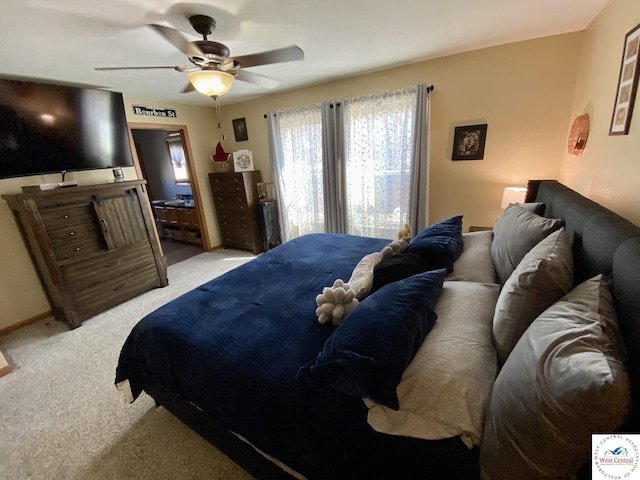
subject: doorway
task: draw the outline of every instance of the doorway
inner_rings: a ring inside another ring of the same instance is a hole
[[[197,254],[207,251],[208,237],[197,180],[186,125],[130,124],[129,128],[131,141],[136,153],[136,168],[139,175],[147,181],[147,193],[153,210],[157,231],[169,266]]]

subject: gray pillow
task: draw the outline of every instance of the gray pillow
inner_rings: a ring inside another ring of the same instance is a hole
[[[491,258],[490,252],[492,240],[492,231],[478,231],[462,234],[463,246],[463,252],[453,265],[453,271],[447,275],[445,281],[464,281],[486,283],[496,283],[495,270]]]
[[[514,348],[496,379],[486,419],[483,441],[480,450],[480,463],[483,479],[530,479],[571,478],[591,458],[591,433],[615,431],[624,423],[630,407],[630,391],[629,378],[622,358],[621,341],[611,296],[601,274],[578,286],[535,319]]]
[[[572,289],[573,283],[573,257],[570,240],[564,229],[562,228],[541,241],[526,254],[502,287],[496,306],[493,322],[493,337],[499,360],[503,363],[524,332],[537,316]]]
[[[545,203],[541,202],[531,202],[527,203],[521,203],[520,205],[527,210],[539,215],[543,216],[546,208],[546,207]]]
[[[500,283],[504,283],[528,251],[551,233],[559,229],[562,225],[561,220],[542,217],[531,212],[517,204],[511,204],[505,210],[493,230],[493,240],[491,248],[491,257]]]

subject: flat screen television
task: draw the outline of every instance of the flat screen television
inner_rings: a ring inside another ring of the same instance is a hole
[[[71,171],[120,167],[133,165],[123,102],[122,93],[101,90],[10,79],[0,79],[0,178],[4,178]]]

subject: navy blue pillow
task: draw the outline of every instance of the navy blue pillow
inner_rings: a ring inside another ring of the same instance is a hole
[[[406,368],[415,355],[437,318],[434,307],[441,292],[446,270],[442,269],[418,274],[387,285],[367,297],[347,316],[326,341],[321,351],[315,359],[299,369],[297,376],[298,381],[310,388],[321,391],[332,389],[353,396],[366,397],[395,410],[400,409],[396,389]]]
[[[406,250],[409,253],[414,253],[420,256],[428,265],[429,269],[446,268],[449,272],[453,271],[453,264],[460,256],[463,250],[462,227],[462,221],[463,215],[458,215],[436,223],[422,230],[410,243]]]

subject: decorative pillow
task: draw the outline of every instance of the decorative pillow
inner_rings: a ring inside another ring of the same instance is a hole
[[[504,211],[493,230],[493,240],[491,248],[491,257],[500,283],[504,283],[528,251],[536,245],[544,238],[562,226],[561,220],[545,218],[528,211],[519,204],[511,204]]]
[[[318,390],[333,389],[349,395],[373,398],[376,402],[398,410],[397,386],[405,369],[416,353],[437,317],[433,309],[440,294],[446,271],[441,269],[420,274],[385,286],[362,301],[358,307],[346,317],[326,341],[318,357],[298,370],[297,378],[303,385]]]
[[[530,202],[526,203],[521,203],[520,205],[527,210],[538,215],[543,216],[546,209],[546,207],[545,203],[541,202]]]
[[[492,231],[476,231],[478,232],[462,233],[463,245],[463,250],[460,256],[453,265],[453,272],[449,273],[444,281],[464,281],[486,283],[496,283],[496,278],[495,269],[492,262],[490,253],[492,240]]]
[[[562,228],[544,239],[528,252],[504,284],[497,302],[493,323],[493,335],[497,353],[500,361],[504,362],[519,339],[534,319],[547,308],[573,288],[573,257],[570,240],[564,229]]]
[[[317,308],[315,312],[320,324],[325,324],[330,322],[337,326],[360,302],[355,297],[355,291],[351,289],[349,285],[344,283],[342,279],[336,279],[331,287],[324,287],[322,293],[316,296],[316,302]]]
[[[374,252],[363,257],[358,263],[354,269],[348,281],[346,282],[352,290],[354,290],[356,299],[361,300],[365,298],[370,292],[373,282],[374,267],[379,263],[382,258],[381,252]]]
[[[418,254],[404,252],[391,257],[384,259],[374,268],[372,292],[376,291],[385,285],[411,276],[428,270],[428,264]]]
[[[384,247],[380,252],[383,260],[394,256],[404,252],[408,246],[410,239],[407,237],[403,237],[393,241]]]
[[[610,293],[601,274],[581,284],[540,315],[531,325],[514,348],[496,379],[486,420],[480,460],[483,479],[515,478],[519,479],[572,478],[582,465],[590,461],[591,452],[591,433],[596,432],[613,432],[622,425],[630,407],[630,388],[628,375],[622,360],[617,320]]]
[[[430,269],[445,268],[450,272],[453,270],[453,263],[458,259],[461,254],[463,249],[462,232],[462,220],[463,216],[459,215],[431,225],[420,232],[410,243],[406,250],[409,253],[414,253],[420,256],[429,263]]]
[[[486,410],[497,371],[496,356],[491,337],[491,326],[495,305],[499,292],[499,285],[460,281],[444,282],[441,295],[435,307],[438,320],[404,373],[397,389],[400,409],[396,411],[368,400],[364,401],[369,408],[368,422],[375,430],[383,433],[432,440],[460,436],[469,448],[480,443]]]
[[[407,249],[409,241],[407,237],[391,242],[379,252],[374,252],[363,257],[354,268],[350,277],[346,283],[341,279],[336,279],[331,287],[324,287],[321,294],[316,296],[316,315],[320,324],[332,323],[337,326],[358,304],[360,300],[364,299],[372,290],[374,274],[374,269],[381,260],[391,258]]]

